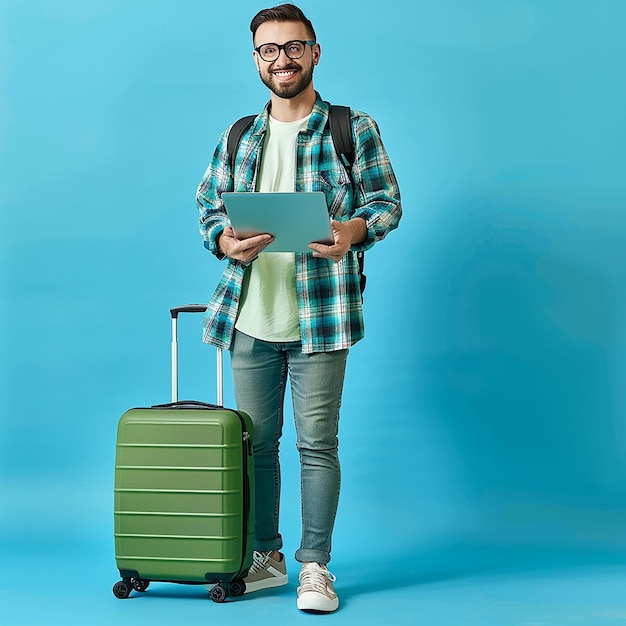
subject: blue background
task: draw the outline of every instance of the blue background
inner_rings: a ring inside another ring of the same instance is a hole
[[[378,122],[401,186],[405,214],[399,229],[367,255],[366,338],[352,350],[342,414],[343,492],[332,563],[345,609],[331,619],[414,624],[418,614],[429,624],[517,624],[520,618],[596,624],[626,616],[626,606],[615,585],[626,582],[626,155],[626,84],[623,79],[625,3],[618,0],[444,0],[436,3],[300,1],[315,26],[323,52],[314,83],[325,99],[369,112]],[[1,613],[11,624],[132,622],[169,623],[184,610],[192,623],[213,614],[238,619],[284,610],[285,621],[298,619],[291,596],[267,595],[222,607],[195,602],[199,590],[165,587],[150,601],[120,603],[109,591],[116,578],[112,536],[112,488],[116,423],[126,408],[169,400],[169,306],[209,299],[223,266],[202,248],[193,195],[221,131],[237,117],[259,111],[268,97],[252,63],[249,20],[264,4],[152,0],[4,1],[0,7],[0,375],[0,448],[2,559]],[[181,318],[181,397],[213,398],[213,350],[200,344],[200,317]],[[299,541],[297,460],[289,427],[283,449],[285,484],[283,527],[289,558]]]

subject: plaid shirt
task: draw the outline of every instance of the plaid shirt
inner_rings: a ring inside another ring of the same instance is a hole
[[[298,137],[295,190],[301,192],[324,191],[331,217],[340,221],[361,217],[367,223],[367,239],[354,247],[340,262],[315,257],[311,254],[296,254],[296,285],[303,353],[324,352],[348,348],[363,337],[364,330],[356,251],[369,249],[397,226],[401,216],[400,194],[397,182],[374,120],[362,112],[351,110],[355,155],[351,179],[336,154],[327,122],[330,108],[318,96],[307,127]],[[200,213],[200,228],[205,247],[219,258],[224,259],[217,246],[217,239],[229,222],[221,197],[224,191],[255,191],[269,114],[269,103],[241,140],[235,164],[234,183],[226,150],[229,128],[222,133],[212,159],[197,190],[196,198]],[[204,324],[203,341],[228,350],[232,341],[246,265],[230,258],[208,306]]]

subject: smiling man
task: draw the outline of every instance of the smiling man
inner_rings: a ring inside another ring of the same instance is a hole
[[[312,90],[313,67],[319,61],[320,47],[314,40],[306,40],[292,39],[284,47],[276,44],[263,44],[254,50],[257,65],[262,81],[275,95],[282,99],[293,99],[307,89]],[[266,23],[259,27],[260,37],[269,38],[276,34],[276,24]],[[293,59],[302,59],[307,46],[313,46],[312,63],[307,63],[308,67],[299,66]],[[302,36],[302,25],[292,24],[292,35]],[[274,58],[278,54],[274,68],[270,71],[265,60]],[[281,48],[285,53],[281,62]]]
[[[230,127],[224,131],[196,194],[204,246],[227,265],[207,308],[204,330],[205,342],[230,350],[236,406],[250,415],[254,423],[253,446],[255,461],[256,503],[254,563],[246,579],[246,592],[281,586],[288,580],[279,521],[281,480],[279,454],[286,384],[290,380],[301,472],[302,537],[295,557],[301,564],[297,603],[300,610],[329,612],[340,605],[328,567],[339,494],[338,423],[348,349],[364,336],[360,280],[357,253],[372,247],[398,225],[402,213],[397,182],[374,120],[358,110],[349,111],[355,159],[351,169],[337,156],[329,125],[329,108],[313,87],[313,71],[322,54],[312,24],[295,5],[285,4],[261,11],[252,19],[253,58],[262,81],[270,91],[270,101],[238,143],[234,172],[227,151]],[[310,254],[263,252],[273,239],[268,233],[237,240],[224,208],[222,193],[235,190],[253,192],[325,192],[335,242],[331,245],[311,244]]]

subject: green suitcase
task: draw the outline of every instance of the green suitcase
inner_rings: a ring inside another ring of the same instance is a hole
[[[114,514],[116,563],[122,579],[112,587],[116,598],[127,598],[132,590],[144,592],[152,581],[207,585],[214,584],[209,594],[214,601],[222,602],[229,596],[239,596],[245,592],[244,579],[252,562],[254,523],[254,470],[252,452],[252,426],[249,416],[244,413],[222,407],[222,354],[218,350],[218,405],[189,401],[177,402],[177,353],[176,324],[179,313],[205,311],[203,305],[190,305],[172,309],[172,403],[131,409],[122,416],[118,425],[115,472]]]

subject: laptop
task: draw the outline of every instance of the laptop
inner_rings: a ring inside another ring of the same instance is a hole
[[[243,239],[260,234],[268,233],[274,236],[274,240],[263,252],[286,252],[313,253],[308,246],[311,242],[330,244],[334,243],[327,204],[324,192],[223,192],[222,197],[233,229],[237,238]]]

